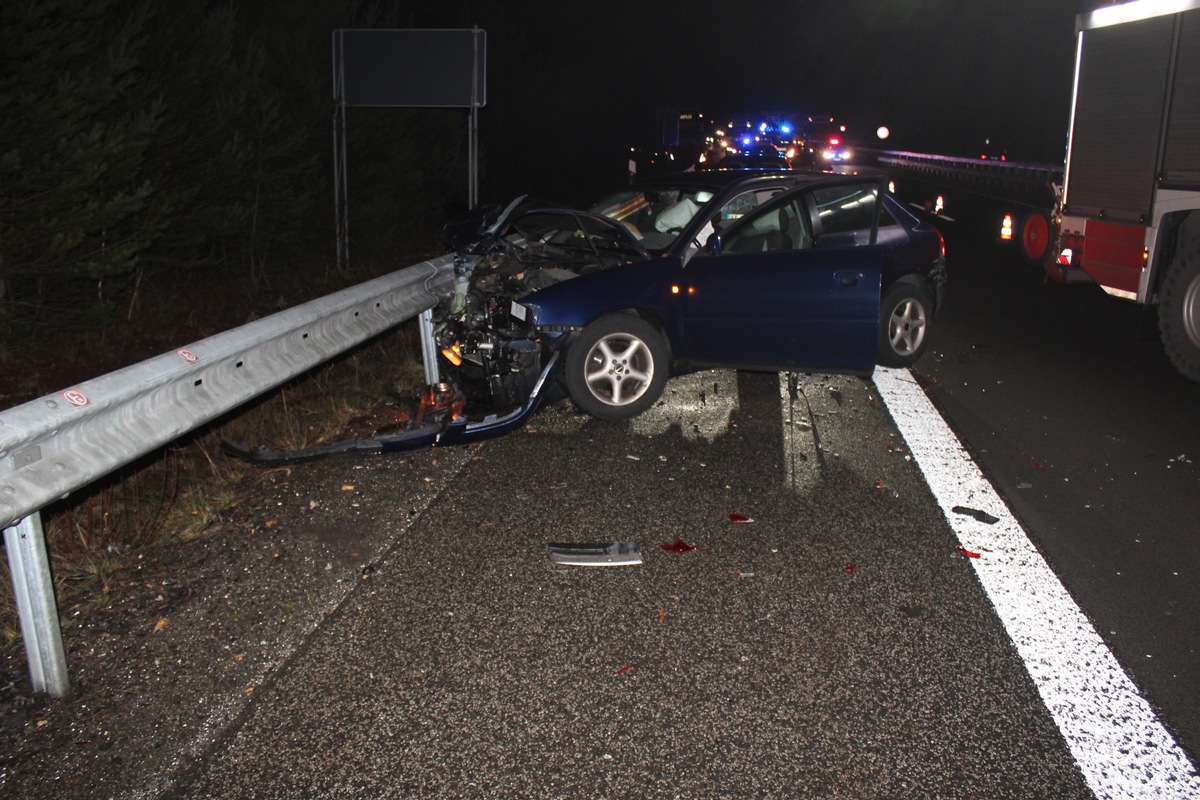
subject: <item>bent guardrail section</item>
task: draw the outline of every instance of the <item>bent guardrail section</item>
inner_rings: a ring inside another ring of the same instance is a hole
[[[54,600],[39,515],[40,509],[362,342],[431,308],[453,285],[453,255],[445,255],[317,299],[27,403],[0,412],[0,514],[34,689],[61,696],[68,691]]]

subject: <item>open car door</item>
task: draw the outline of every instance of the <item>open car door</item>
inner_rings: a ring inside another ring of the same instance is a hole
[[[686,352],[676,355],[694,364],[719,364],[770,369],[801,369],[865,372],[872,370],[878,354],[882,249],[876,242],[883,184],[880,178],[853,177],[808,184],[780,195],[710,241],[704,250],[689,261],[683,272],[686,289],[683,339]]]

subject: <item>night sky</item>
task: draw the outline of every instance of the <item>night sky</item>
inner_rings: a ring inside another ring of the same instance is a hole
[[[486,7],[474,23],[488,33],[488,104],[480,111],[482,145],[489,157],[482,192],[513,188],[542,194],[562,192],[564,173],[576,173],[585,181],[610,170],[614,179],[622,174],[621,151],[631,145],[655,145],[657,108],[690,108],[718,116],[762,110],[786,110],[833,115],[847,122],[853,139],[874,143],[874,130],[885,124],[893,131],[886,148],[974,156],[985,150],[1006,151],[1011,160],[1061,162],[1068,119],[1076,14],[1106,3],[1101,0],[797,0],[786,2],[640,2],[574,3],[527,0]]]

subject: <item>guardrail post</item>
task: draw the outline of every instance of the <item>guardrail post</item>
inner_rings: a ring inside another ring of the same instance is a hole
[[[16,526],[4,529],[4,539],[7,551],[16,605],[34,691],[62,698],[71,691],[55,595],[40,513],[35,513],[22,519]]]
[[[426,381],[427,385],[433,386],[440,382],[440,373],[437,358],[437,352],[433,326],[432,309],[426,309],[420,313],[418,319]]]

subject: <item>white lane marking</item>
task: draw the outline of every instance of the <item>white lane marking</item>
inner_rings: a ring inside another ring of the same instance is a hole
[[[1080,609],[908,371],[878,368],[873,375],[876,386],[963,548],[982,554],[970,561],[1093,792],[1099,798],[1200,798],[1200,776]],[[956,505],[982,510],[1000,519],[993,526],[950,511]]]

